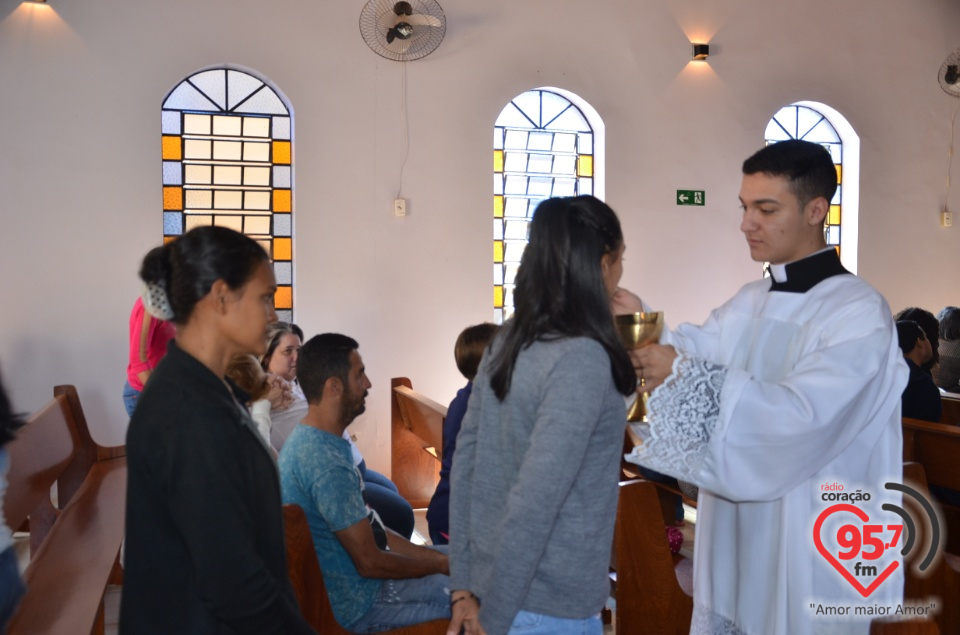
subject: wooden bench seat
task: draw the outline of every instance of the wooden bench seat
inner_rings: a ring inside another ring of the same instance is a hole
[[[908,462],[917,462],[922,466],[929,485],[960,492],[960,426],[904,418],[902,426],[903,436],[903,461]],[[960,556],[960,506],[940,500],[947,531],[946,551]]]
[[[447,408],[412,389],[412,385],[408,377],[391,378],[391,480],[396,484],[400,494],[416,509],[427,507],[439,481],[440,464],[443,446],[443,425],[447,412]]]
[[[122,448],[99,447],[91,438],[74,386],[58,386],[52,401],[30,418],[18,438],[8,446],[11,460],[11,470],[4,510],[12,526],[18,526],[27,515],[31,534],[31,560],[24,573],[27,591],[9,626],[9,634],[72,634],[103,633],[103,596],[108,583],[120,581],[118,558],[123,537],[126,489],[126,462]],[[52,505],[49,487],[55,480],[58,487],[58,507]]]

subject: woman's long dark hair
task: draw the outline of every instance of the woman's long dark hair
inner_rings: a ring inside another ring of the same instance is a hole
[[[1,381],[0,382],[0,447],[14,439],[16,431],[24,425],[25,421],[23,415],[15,413]]]
[[[503,400],[509,391],[513,370],[520,351],[539,340],[579,336],[592,338],[602,345],[610,358],[611,372],[618,391],[625,395],[632,393],[636,386],[636,376],[631,362],[616,330],[600,264],[604,255],[617,252],[624,242],[619,221],[611,208],[593,196],[546,199],[537,207],[530,226],[530,237],[518,270],[514,295],[515,311],[501,334],[502,342],[492,364],[491,386],[499,399]]]

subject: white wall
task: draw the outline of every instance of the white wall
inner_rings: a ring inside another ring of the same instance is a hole
[[[504,103],[526,89],[550,84],[575,92],[595,106],[607,126],[607,200],[621,215],[628,244],[625,284],[668,313],[668,321],[699,320],[758,272],[738,232],[739,163],[762,144],[765,122],[782,106],[804,98],[832,105],[848,119],[862,139],[859,272],[886,295],[894,310],[913,303],[935,311],[946,304],[960,304],[960,229],[937,226],[944,197],[950,114],[959,103],[941,92],[935,76],[946,55],[959,45],[960,10],[951,0],[811,0],[801,3],[772,0],[609,0],[588,4],[571,0],[442,1],[449,21],[446,39],[434,55],[406,66],[411,149],[402,185],[410,217],[392,218],[402,155],[401,65],[378,57],[365,46],[356,27],[363,2],[198,0],[73,2],[52,0],[46,8],[0,0],[0,358],[16,406],[29,412],[46,402],[55,383],[77,383],[95,434],[104,443],[122,443],[126,420],[121,403],[128,311],[139,290],[137,263],[162,235],[159,107],[167,91],[185,76],[210,64],[235,63],[265,74],[288,96],[295,110],[296,319],[308,334],[334,329],[357,337],[374,385],[366,413],[355,426],[370,464],[389,472],[389,377],[406,374],[426,394],[445,403],[461,383],[452,358],[453,341],[462,327],[491,318],[491,126]],[[706,189],[707,207],[681,209],[672,204],[676,189]],[[691,39],[711,41],[710,64],[689,64]],[[960,209],[957,166],[951,206]]]

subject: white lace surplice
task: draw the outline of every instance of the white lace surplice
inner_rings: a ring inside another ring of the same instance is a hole
[[[871,504],[862,506],[874,518],[883,502],[900,503],[883,488],[884,482],[901,480],[902,451],[899,398],[907,378],[887,302],[865,282],[848,274],[824,280],[806,293],[768,292],[769,279],[750,283],[699,327],[684,324],[664,338],[681,352],[668,379],[649,399],[650,423],[639,430],[644,442],[627,459],[700,486],[696,529],[693,633],[768,635],[804,635],[810,633],[867,633],[869,618],[831,622],[812,616],[810,603],[867,603],[815,550],[811,534],[815,516],[822,510],[821,483],[838,482],[873,493]],[[896,603],[902,595],[902,567],[870,596],[869,603]]]

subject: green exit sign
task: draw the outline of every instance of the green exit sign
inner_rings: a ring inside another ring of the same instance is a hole
[[[677,197],[676,199],[677,205],[684,205],[705,206],[705,191],[691,190],[677,190]]]

